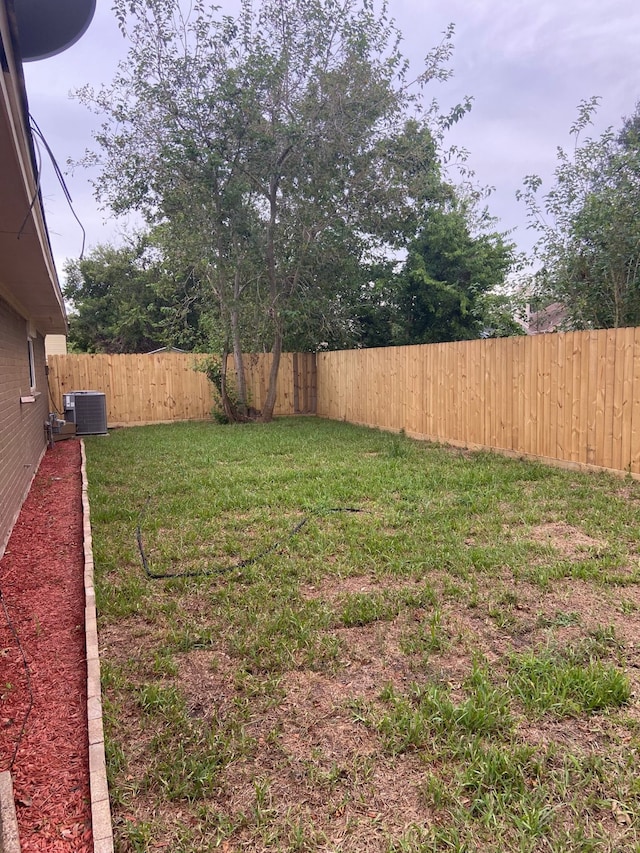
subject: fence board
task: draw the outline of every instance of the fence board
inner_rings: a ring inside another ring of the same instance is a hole
[[[469,384],[470,348],[462,346],[458,348],[458,355],[460,371],[458,394],[459,414],[459,429],[457,437],[459,441],[464,441],[469,434],[469,401],[468,392]]]
[[[567,449],[565,441],[565,423],[570,420],[565,411],[567,399],[567,378],[571,376],[570,369],[570,364],[567,353],[568,333],[560,333],[558,337],[556,352],[557,376],[557,393],[555,403],[557,410],[557,418],[555,436],[555,455],[560,458],[567,454]]]
[[[634,332],[634,328],[626,328],[623,335],[623,375],[622,382],[618,381],[621,388],[620,415],[620,431],[613,442],[617,444],[619,434],[620,450],[620,457],[614,467],[618,470],[630,470],[631,462],[631,430],[626,428],[626,424],[632,423],[633,385]]]
[[[580,413],[580,393],[581,363],[582,353],[576,333],[572,332],[568,334],[569,342],[567,349],[567,353],[571,360],[571,376],[567,383],[567,396],[565,406],[567,417],[565,428],[567,451],[566,458],[574,462],[579,462],[579,435]]]
[[[535,454],[541,456],[546,456],[545,439],[545,432],[548,428],[548,422],[545,422],[545,407],[548,402],[548,398],[546,394],[546,378],[548,367],[546,348],[546,334],[540,337],[540,346],[536,347],[537,363],[536,373],[534,378],[536,389],[535,418],[535,436],[534,440]]]
[[[477,346],[479,342],[475,342],[470,348],[472,352],[473,367],[471,395],[471,418],[472,422],[471,429],[472,435],[471,444],[485,445],[485,416],[486,408],[484,404],[484,374],[483,359],[479,357],[480,353]]]
[[[618,467],[620,463],[620,426],[619,421],[621,405],[621,392],[617,394],[616,367],[618,343],[622,349],[623,339],[621,335],[619,343],[615,330],[608,330],[606,337],[605,392],[605,415],[603,465],[609,468]],[[617,371],[623,372],[624,367],[624,359],[622,355],[619,360]],[[623,382],[623,376],[618,376],[621,389]],[[614,467],[614,457],[617,457],[616,463]]]
[[[633,364],[633,376],[631,414],[631,427],[630,448],[631,454],[630,469],[632,473],[640,473],[640,329],[636,328],[634,331]]]
[[[535,338],[528,338],[526,342],[524,371],[525,375],[524,412],[524,437],[523,448],[524,452],[535,453],[535,441],[536,371],[537,367],[536,360]]]
[[[594,332],[587,332],[584,341],[586,345],[583,360],[583,366],[582,385],[579,391],[582,406],[581,413],[581,423],[580,462],[591,464],[595,457],[595,418],[597,375],[597,339]]]
[[[560,369],[560,361],[562,357],[562,344],[560,335],[544,335],[549,346],[544,348],[547,354],[549,371],[548,376],[548,393],[544,393],[547,399],[546,415],[545,419],[548,423],[548,429],[546,433],[546,447],[543,455],[552,458],[557,458],[562,451],[558,446],[559,423],[561,415],[561,399],[560,388],[561,384]]]
[[[499,445],[506,448],[510,448],[511,442],[511,430],[512,426],[510,412],[511,397],[508,391],[511,383],[510,378],[512,363],[511,348],[512,350],[511,341],[508,341],[504,353],[498,352],[498,348],[496,348],[497,367],[499,372],[498,383],[498,409],[499,411],[497,432]]]

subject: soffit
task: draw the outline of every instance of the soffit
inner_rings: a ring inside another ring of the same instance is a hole
[[[33,161],[33,147],[25,116],[25,98],[21,75],[13,56],[9,24],[4,0],[0,0],[0,37],[4,54],[0,84],[0,294],[43,333],[66,333],[66,321],[62,297],[52,256]]]

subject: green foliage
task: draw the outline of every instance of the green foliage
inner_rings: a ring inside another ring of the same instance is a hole
[[[506,297],[501,299],[493,292],[504,285],[506,276],[515,261],[514,246],[498,233],[472,232],[471,214],[466,203],[458,202],[431,208],[425,215],[419,234],[409,247],[409,254],[398,282],[397,298],[400,328],[397,343],[416,344],[469,339],[480,337],[522,333],[510,314]]]
[[[507,277],[522,261],[505,235],[493,230],[495,224],[485,211],[477,212],[485,194],[442,185],[437,196],[421,215],[413,238],[408,245],[408,254],[401,268],[391,264],[380,264],[373,268],[368,281],[361,286],[352,310],[360,346],[386,346],[520,335],[525,332],[516,318],[524,313],[519,298],[507,283]]]
[[[217,400],[212,409],[211,414],[215,421],[220,424],[227,424],[240,419],[239,411],[240,401],[235,381],[223,368],[222,358],[214,355],[208,355],[198,359],[195,369],[205,374],[214,387],[217,396]]]
[[[397,615],[398,607],[384,595],[376,595],[361,593],[355,593],[346,596],[342,604],[340,618],[343,625],[347,627],[362,626],[380,620],[389,620]]]
[[[441,611],[437,608],[427,622],[420,623],[404,634],[400,641],[400,646],[407,655],[421,654],[427,657],[431,653],[444,651],[448,644],[448,639],[442,624]]]
[[[599,99],[592,98],[580,104],[577,119],[570,131],[575,143],[571,154],[559,147],[554,184],[540,200],[538,194],[543,183],[537,175],[527,176],[520,196],[527,206],[530,224],[540,235],[535,251],[535,259],[540,267],[532,282],[533,294],[542,305],[559,301],[566,310],[566,325],[571,328],[610,328],[640,324],[640,220],[637,213],[640,206],[640,139],[637,132],[640,110],[624,122],[622,130],[617,133],[610,127],[598,138],[580,138],[591,121]]]
[[[66,281],[63,292],[66,299],[72,302],[74,308],[70,317],[69,341],[72,348],[85,352],[145,352],[163,345],[160,308],[154,286],[158,271],[144,258],[143,247],[115,249],[109,246],[98,246],[86,259],[68,262],[65,268]]]
[[[116,248],[109,245],[96,246],[84,259],[66,262],[63,294],[72,307],[69,319],[69,344],[75,351],[116,353],[147,352],[162,346],[174,346],[184,349],[196,349],[204,343],[200,311],[197,305],[197,283],[169,273],[150,244],[149,238],[140,236],[133,245]]]
[[[392,689],[383,690],[382,698],[390,705],[388,712],[375,721],[375,725],[389,751],[399,753],[414,749],[425,749],[438,740],[461,742],[470,735],[484,735],[508,730],[511,724],[507,692],[492,685],[486,673],[475,667],[466,683],[470,694],[468,699],[459,704],[454,703],[440,685],[430,684],[425,687],[414,685],[413,694],[408,697],[400,696]]]

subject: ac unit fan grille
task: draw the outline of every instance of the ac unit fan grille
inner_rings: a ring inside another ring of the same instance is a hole
[[[75,414],[76,434],[80,435],[107,434],[106,396],[103,392],[81,391],[73,393]]]

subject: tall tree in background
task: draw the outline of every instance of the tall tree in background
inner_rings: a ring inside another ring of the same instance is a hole
[[[593,98],[580,104],[578,118],[570,130],[576,144],[570,154],[559,147],[554,186],[540,199],[541,179],[537,176],[527,176],[521,196],[527,205],[530,224],[540,235],[534,255],[540,267],[533,280],[533,294],[544,302],[561,301],[567,313],[567,324],[573,328],[609,328],[640,324],[640,159],[639,112],[624,121],[622,130],[616,133],[611,127],[596,139],[588,138],[581,142],[581,134],[591,122],[598,99]]]
[[[220,17],[200,0],[185,18],[178,0],[115,0],[116,14],[132,46],[112,85],[96,93],[87,87],[79,97],[106,117],[98,137],[101,174],[96,186],[98,195],[117,213],[139,209],[160,237],[163,254],[193,272],[208,290],[223,355],[230,348],[234,352],[241,412],[247,409],[242,354],[256,328],[273,353],[271,378],[261,417],[272,418],[280,356],[288,331],[306,326],[301,306],[331,327],[346,322],[335,281],[345,282],[352,265],[404,244],[439,187],[438,128],[460,117],[469,105],[458,106],[439,126],[422,97],[428,81],[448,76],[443,66],[451,54],[451,31],[427,58],[423,72],[412,82],[399,48],[400,36],[383,1],[357,0],[243,0],[238,18]]]
[[[500,233],[482,228],[473,231],[473,212],[471,203],[453,195],[447,202],[431,207],[425,214],[423,223],[417,236],[410,245],[407,259],[399,278],[395,297],[398,308],[396,342],[403,344],[431,343],[470,339],[487,336],[521,333],[521,329],[508,312],[497,312],[499,298],[495,293],[503,284],[515,258],[515,247]],[[492,225],[491,221],[479,224]]]
[[[175,276],[164,268],[145,237],[138,237],[127,246],[116,248],[109,245],[96,246],[84,259],[67,262],[65,269],[64,297],[71,305],[69,320],[69,342],[74,349],[84,352],[124,353],[145,352],[167,344],[190,350],[202,348],[205,338],[198,302],[198,284],[188,276]]]

